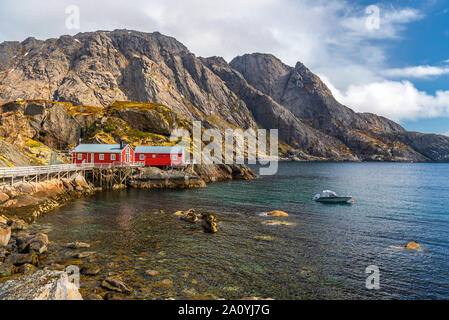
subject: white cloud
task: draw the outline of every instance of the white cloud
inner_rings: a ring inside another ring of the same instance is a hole
[[[413,66],[415,67],[399,68],[395,68],[386,70],[381,73],[387,77],[400,78],[427,78],[433,76],[439,76],[449,74],[449,67],[422,66]]]
[[[380,6],[379,29],[366,28],[366,7],[348,0],[228,0],[224,2],[195,0],[186,1],[172,0],[79,0],[75,2],[80,8],[81,30],[66,30],[65,25],[65,7],[74,3],[74,0],[5,0],[0,2],[0,40],[22,40],[29,36],[45,39],[63,34],[73,34],[83,31],[121,29],[125,28],[148,32],[158,31],[176,38],[183,43],[195,54],[203,56],[220,55],[229,60],[237,55],[254,52],[272,53],[288,64],[293,65],[299,60],[319,74],[326,75],[325,80],[339,101],[357,110],[377,113],[398,120],[448,115],[449,91],[441,91],[431,95],[419,91],[408,81],[389,81],[388,78],[417,78],[442,75],[448,73],[448,67],[419,66],[400,69],[386,67],[388,59],[387,49],[379,40],[398,41],[409,23],[424,18],[419,10],[395,6]]]
[[[325,78],[323,78],[338,101],[359,112],[369,112],[384,116],[395,121],[408,120],[414,120],[422,118],[449,117],[449,91],[438,91],[433,95],[420,91],[409,81],[387,81],[375,82],[367,84],[349,86],[347,90],[341,91],[337,89]]]
[[[442,135],[444,135],[449,137],[449,131],[447,131],[447,132]]]

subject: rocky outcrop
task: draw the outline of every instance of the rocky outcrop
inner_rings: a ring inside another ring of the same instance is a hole
[[[3,247],[8,245],[11,235],[11,228],[5,225],[0,224],[0,247]]]
[[[151,167],[147,168],[140,168],[128,183],[130,187],[144,189],[181,189],[202,188],[206,187],[206,182],[197,175],[189,172],[175,170],[165,171],[155,167]]]
[[[0,300],[83,300],[75,284],[69,281],[68,275],[64,272],[52,271],[45,271],[41,270],[14,280],[10,280],[0,284]]]
[[[216,233],[218,232],[217,221],[216,217],[210,213],[204,213],[201,215],[202,219],[202,225],[205,231],[205,232],[212,233]]]
[[[184,170],[188,173],[191,173],[198,176],[206,182],[213,182],[229,180],[250,180],[256,178],[257,176],[254,172],[247,167],[243,165],[234,164],[234,165],[219,164],[217,165],[190,165]]]
[[[12,185],[4,185],[0,186],[0,192],[7,195],[8,199],[4,202],[0,202],[0,211],[10,216],[19,217],[29,222],[33,221],[43,214],[52,210],[60,206],[70,200],[93,192],[92,188],[81,175],[74,175],[71,177],[60,180],[55,179],[47,181],[35,182],[19,182]],[[12,219],[10,221],[10,226],[13,230],[21,230],[24,226],[21,219]]]
[[[218,231],[217,221],[216,217],[212,214],[208,212],[198,213],[193,209],[190,209],[186,211],[178,211],[174,213],[174,216],[178,217],[182,220],[190,223],[195,224],[199,221],[204,231],[208,233],[217,233]]]

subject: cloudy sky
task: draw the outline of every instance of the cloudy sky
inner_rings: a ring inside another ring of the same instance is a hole
[[[389,1],[303,0],[229,0],[225,1],[201,0],[83,0],[79,1],[53,0],[2,0],[0,4],[0,41],[11,40],[23,40],[30,35],[41,39],[87,31],[120,29],[125,28],[148,32],[158,31],[176,37],[198,56],[220,55],[229,61],[237,55],[254,52],[273,53],[290,66],[300,60],[325,81],[339,100],[356,111],[373,112],[398,121],[409,130],[449,134],[449,4],[447,0],[393,0]],[[72,19],[72,5],[78,6],[80,17],[78,30]]]

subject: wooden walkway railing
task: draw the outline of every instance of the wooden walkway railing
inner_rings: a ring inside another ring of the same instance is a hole
[[[66,174],[71,172],[88,171],[95,169],[133,168],[142,167],[145,165],[143,162],[137,162],[133,164],[124,163],[102,164],[92,164],[88,163],[78,164],[63,164],[57,165],[39,166],[17,167],[0,167],[0,179],[7,179],[13,181],[17,178],[23,178],[31,176],[36,176],[60,174]]]

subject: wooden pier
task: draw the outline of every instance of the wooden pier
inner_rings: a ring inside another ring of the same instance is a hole
[[[134,170],[127,170],[143,167],[145,163],[139,162],[132,164],[123,163],[103,164],[93,164],[89,163],[77,164],[66,164],[42,166],[16,167],[0,167],[0,184],[13,184],[20,181],[29,182],[34,182],[38,183],[47,180],[68,178],[71,174],[76,173],[82,174],[85,178],[98,183],[102,186],[103,181],[110,181],[110,183],[115,183],[122,184],[129,177],[129,173]],[[112,169],[117,173],[115,177],[111,180]]]

